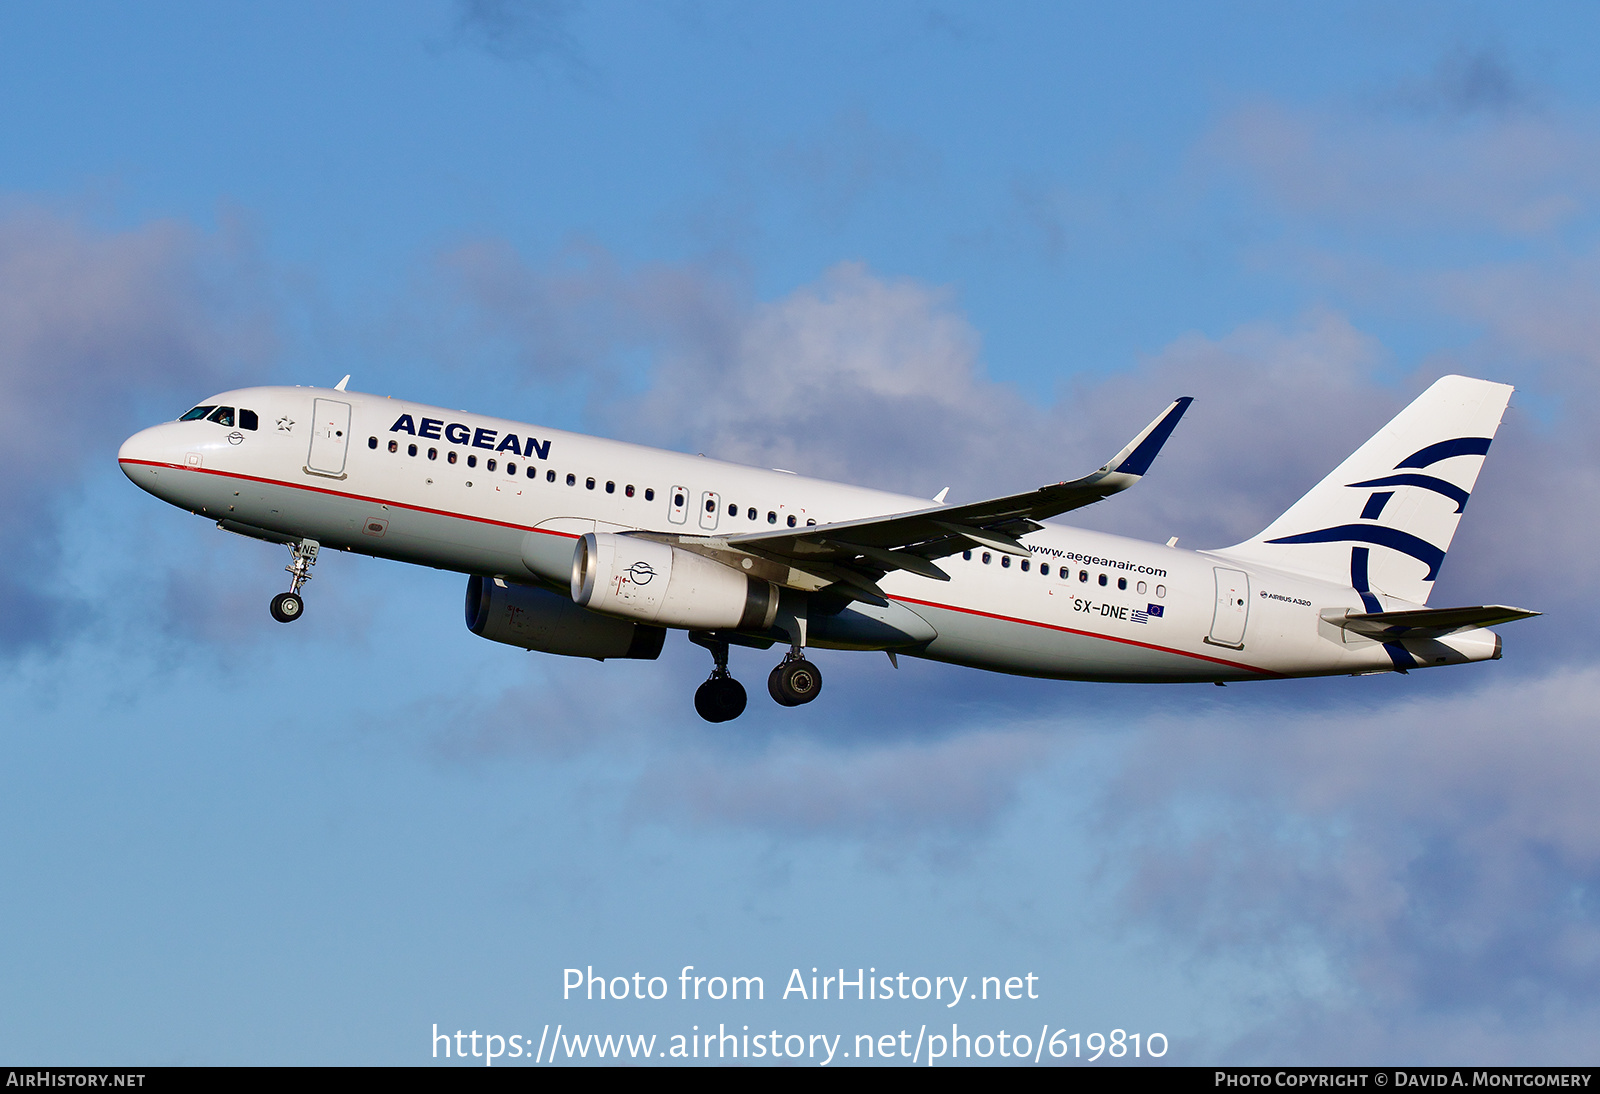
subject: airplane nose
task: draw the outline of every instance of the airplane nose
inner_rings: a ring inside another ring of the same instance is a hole
[[[125,440],[119,449],[118,456],[119,465],[127,477],[141,488],[153,491],[153,481],[156,476],[156,469],[153,465],[167,464],[171,458],[162,442],[162,427],[158,426],[141,430]]]

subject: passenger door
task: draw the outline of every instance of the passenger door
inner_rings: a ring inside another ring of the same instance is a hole
[[[1218,567],[1215,571],[1216,597],[1214,615],[1208,643],[1242,650],[1248,615],[1249,593],[1249,577],[1242,571]]]
[[[351,412],[350,404],[340,401],[318,398],[314,401],[314,415],[306,470],[316,474],[343,478],[347,455]]]

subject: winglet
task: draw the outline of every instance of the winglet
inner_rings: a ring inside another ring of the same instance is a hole
[[[1194,398],[1185,396],[1175,400],[1157,419],[1153,421],[1104,467],[1104,471],[1138,477],[1146,473]]]

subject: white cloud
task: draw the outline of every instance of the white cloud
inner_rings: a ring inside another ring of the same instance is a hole
[[[271,342],[244,256],[226,240],[209,239],[178,222],[158,222],[123,232],[100,232],[43,209],[22,207],[0,214],[0,459],[8,469],[0,495],[10,521],[29,530],[0,580],[0,645],[17,646],[46,641],[67,606],[53,562],[60,494],[74,485],[89,460],[112,461],[123,438],[143,425],[134,412],[161,400],[175,415],[191,400],[223,385],[242,361],[263,358]]]

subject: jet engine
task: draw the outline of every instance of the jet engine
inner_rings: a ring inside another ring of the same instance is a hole
[[[603,659],[611,658],[656,659],[662,651],[666,630],[590,612],[557,593],[539,587],[505,583],[476,576],[469,577],[465,606],[467,627],[474,633],[489,640],[547,653]]]
[[[584,608],[663,626],[703,630],[764,631],[772,626],[779,604],[779,587],[704,556],[653,540],[611,533],[589,533],[580,538],[574,552],[571,583],[573,601]]]

